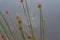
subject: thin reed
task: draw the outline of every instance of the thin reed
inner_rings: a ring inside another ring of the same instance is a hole
[[[15,21],[17,22],[14,24],[13,20],[14,21],[10,14],[8,13],[8,11],[6,11],[6,14],[8,15],[9,18],[10,19],[12,20],[11,23],[13,24],[15,30],[16,30],[16,35],[15,34],[14,31],[12,33],[11,28],[9,22],[7,21],[7,18],[3,15],[3,13],[0,12],[0,15],[3,18],[3,20],[7,26],[4,26],[4,23],[0,20],[0,26],[3,29],[3,32],[0,33],[3,33],[3,35],[1,35],[2,39],[6,40],[6,37],[7,37],[8,40],[36,40],[34,31],[33,31],[33,25],[32,25],[32,22],[30,17],[30,11],[29,11],[28,1],[27,0],[24,1],[24,0],[19,0],[20,3],[20,2],[23,8],[23,11],[26,18],[26,21],[28,25],[30,26],[28,27],[29,31],[31,34],[28,34],[24,29],[23,25],[22,25],[23,20],[20,17],[19,15],[16,15],[16,20]],[[42,5],[40,4],[37,5],[37,7],[39,10],[40,13],[39,13],[40,14],[39,20],[40,19],[40,30],[39,30],[40,33],[39,34],[40,35],[40,39],[39,40],[45,40],[45,37],[44,37],[44,26],[45,26],[45,20],[43,19],[43,13],[42,13]],[[21,35],[18,37],[18,32]],[[18,38],[21,37],[22,39],[18,39]],[[7,30],[7,28],[9,29]],[[17,30],[16,28],[18,28]],[[4,34],[6,34],[4,35]],[[6,37],[5,36],[6,35]],[[24,3],[25,3],[25,4]],[[25,8],[26,7],[26,8]],[[16,24],[16,25],[15,24]],[[12,29],[13,30],[13,29]],[[3,32],[4,32],[4,33]],[[20,33],[21,33],[21,34]],[[17,35],[17,36],[16,35]],[[17,38],[16,37],[17,37]]]

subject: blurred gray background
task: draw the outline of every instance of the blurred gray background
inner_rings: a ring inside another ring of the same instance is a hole
[[[45,21],[46,19],[45,31],[45,35],[48,40],[60,40],[60,0],[28,0],[29,9],[32,21],[32,22],[34,26],[33,26],[36,30],[34,31],[38,34],[39,33],[37,29],[39,29],[39,8],[38,10],[37,5],[41,3],[42,5],[42,9],[44,16]],[[25,23],[26,20],[25,19],[23,10],[22,5],[19,1],[20,0],[0,0],[0,10],[3,14],[7,14],[5,12],[7,9],[10,14],[10,16],[11,14],[14,19],[15,19],[16,13],[20,13],[19,14],[22,18]]]

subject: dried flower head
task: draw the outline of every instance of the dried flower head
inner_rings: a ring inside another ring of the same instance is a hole
[[[19,16],[16,12],[16,19],[20,18],[19,17]]]
[[[22,24],[22,20],[19,20],[19,24]]]
[[[38,4],[38,8],[41,8],[43,6],[40,4]]]
[[[0,38],[4,38],[4,34],[3,36],[1,33]]]
[[[28,35],[28,39],[31,39],[31,35]]]
[[[21,26],[19,29],[20,30],[22,30]]]
[[[24,1],[22,0],[18,0],[22,3]]]
[[[16,16],[16,19],[20,18],[18,17],[20,16]]]

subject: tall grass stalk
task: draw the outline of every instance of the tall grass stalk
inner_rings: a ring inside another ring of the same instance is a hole
[[[30,24],[30,28],[32,33],[32,40],[35,40],[33,30],[31,21],[28,8],[27,0],[25,0],[26,8],[28,15],[28,19]]]
[[[25,34],[23,30],[21,23],[20,26],[22,29],[20,30],[23,38],[23,40],[26,40]]]
[[[11,38],[11,36],[8,36],[9,34],[7,30],[5,28],[1,22],[0,21],[0,25],[4,31],[4,32],[9,40],[13,40]]]
[[[44,27],[43,24],[44,26],[43,21],[43,14],[41,8],[39,8],[40,12],[40,40],[44,40]]]
[[[26,22],[28,27],[29,26],[29,21],[28,18],[26,11],[25,9],[24,3],[22,3],[22,6],[23,6],[23,10],[25,14],[25,17],[26,17]],[[29,27],[28,28],[29,28]]]
[[[6,37],[7,37],[8,40],[8,38],[5,32],[0,29],[1,34],[4,34],[4,40],[6,40]],[[1,24],[0,25],[2,27]],[[2,29],[4,30],[3,28]],[[5,37],[6,36],[6,37]]]
[[[9,31],[13,38],[15,40],[15,39],[13,34],[7,21],[1,12],[0,13],[0,14],[4,20],[9,30]]]
[[[24,3],[22,3],[23,10],[25,14],[27,26],[29,26],[29,21],[28,18],[25,8]],[[27,33],[26,31],[25,33],[27,36],[28,37]],[[30,27],[27,28],[29,29]],[[29,39],[30,38],[28,38],[28,39]]]
[[[18,30],[16,29],[17,23],[15,26],[13,19],[7,10],[6,13],[11,20],[11,22],[16,30],[17,35],[18,35]],[[16,39],[15,37],[16,37],[18,36],[15,36],[15,32],[14,34],[14,37]],[[17,39],[17,40],[18,40],[19,39]]]
[[[16,19],[17,24],[21,27],[19,29],[22,35],[23,40],[26,40],[25,34],[23,28],[22,29],[22,24],[20,24],[18,19]]]
[[[43,19],[43,34],[44,40],[45,40],[44,29],[46,22],[47,21]]]
[[[26,11],[24,5],[24,3],[22,3],[23,8],[26,18],[28,25],[29,25],[28,17],[27,16]]]

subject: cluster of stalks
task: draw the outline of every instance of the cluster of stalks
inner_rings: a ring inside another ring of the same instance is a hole
[[[8,12],[7,10],[6,13],[12,21],[10,22],[13,23],[15,30],[18,23],[18,25],[19,27],[17,31],[16,29],[17,33],[19,33],[18,31],[19,29],[22,37],[22,40],[27,40],[28,37],[28,40],[36,40],[35,37],[33,30],[32,23],[30,17],[30,13],[29,12],[27,0],[25,0],[26,9],[24,5],[24,0],[19,0],[19,1],[22,5],[24,13],[25,14],[26,20],[30,27],[29,26],[31,34],[29,35],[26,33],[25,32],[23,27],[22,26],[22,21],[24,21],[20,19],[18,14],[17,16],[16,14],[16,22],[17,24],[15,26],[13,20],[13,19],[9,13]],[[15,36],[14,31],[12,31],[9,23],[6,18],[7,17],[3,17],[5,16],[0,12],[0,15],[3,19],[7,26],[6,25],[5,27],[3,23],[0,19],[0,26],[3,30],[3,32],[1,31],[2,34],[0,34],[0,39],[9,40],[20,40],[18,39],[14,38],[19,36]],[[40,16],[40,19],[39,17],[40,21],[40,34],[39,32],[40,36],[40,40],[45,40],[44,35],[44,26],[45,22],[44,24],[45,20],[43,18],[43,14],[41,9],[42,7],[41,3],[40,5],[39,3],[37,7],[39,8],[40,14],[39,12]],[[9,29],[7,31],[6,27]],[[27,38],[26,39],[26,37],[27,37]],[[17,34],[17,35],[18,35],[18,34]]]

